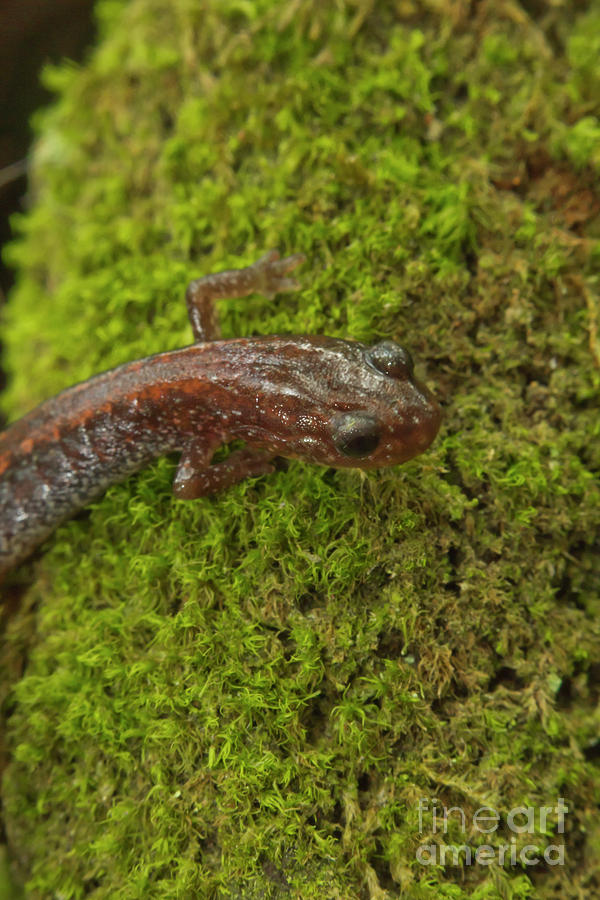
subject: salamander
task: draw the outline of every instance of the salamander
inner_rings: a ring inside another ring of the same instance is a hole
[[[287,274],[305,259],[300,253],[281,259],[274,250],[250,266],[209,275],[190,282],[185,296],[195,344],[127,363],[67,389],[42,404],[0,433],[0,579],[26,558],[64,521],[113,484],[126,478],[158,456],[175,451],[182,453],[172,487],[177,498],[192,499],[219,491],[243,479],[271,472],[276,455],[328,466],[371,468],[402,463],[427,449],[438,431],[442,411],[430,391],[416,380],[409,351],[389,339],[368,347],[364,343],[323,336],[266,336],[221,340],[214,300],[259,292],[271,299],[277,292],[297,289],[298,283]],[[240,439],[246,444],[221,461],[212,464],[213,453],[225,443]]]

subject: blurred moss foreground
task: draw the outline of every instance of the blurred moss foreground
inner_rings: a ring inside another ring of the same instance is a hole
[[[14,417],[66,385],[124,361],[191,341],[182,293],[190,277],[251,261],[270,247],[307,253],[300,294],[223,303],[224,336],[284,331],[326,333],[370,341],[386,336],[405,342],[446,408],[443,430],[431,451],[402,468],[372,473],[327,470],[299,463],[196,503],[175,502],[169,490],[176,460],[162,459],[67,523],[4,589],[24,596],[4,635],[6,746],[3,811],[8,846],[29,898],[337,898],[351,900],[394,898],[579,898],[599,896],[599,491],[600,4],[580,2],[501,3],[236,0],[101,2],[101,39],[87,66],[46,71],[57,105],[39,117],[31,203],[11,252],[20,283],[5,313],[2,337],[11,378],[3,408]]]

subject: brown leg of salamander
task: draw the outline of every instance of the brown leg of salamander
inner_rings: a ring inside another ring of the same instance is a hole
[[[245,448],[233,452],[222,462],[210,465],[202,464],[206,459],[206,454],[196,453],[192,448],[183,452],[173,485],[173,492],[178,499],[194,499],[220,491],[248,477],[253,477],[275,471],[270,461],[274,457],[268,452]]]
[[[296,290],[299,286],[295,279],[286,277],[288,273],[306,259],[303,254],[295,254],[280,260],[278,251],[270,251],[250,266],[237,270],[229,270],[205,276],[190,283],[186,292],[186,303],[195,341],[202,342],[219,339],[219,327],[218,318],[214,305],[216,299],[242,297],[253,293],[260,293],[270,299],[278,292]]]

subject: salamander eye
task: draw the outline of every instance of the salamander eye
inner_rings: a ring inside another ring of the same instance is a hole
[[[368,456],[378,447],[381,432],[380,425],[374,416],[364,413],[344,413],[335,420],[334,425],[333,441],[337,449],[346,456],[356,458],[363,458]]]
[[[414,365],[412,357],[408,350],[392,341],[383,341],[368,350],[366,354],[368,360],[375,368],[383,374],[399,379],[408,378],[412,379],[414,372]]]

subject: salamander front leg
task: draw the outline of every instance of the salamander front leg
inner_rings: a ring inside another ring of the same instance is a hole
[[[246,478],[270,473],[275,470],[270,461],[274,456],[264,451],[247,448],[232,452],[224,461],[210,465],[210,459],[215,448],[211,448],[208,458],[206,449],[193,446],[183,451],[173,484],[174,495],[180,499],[194,499],[221,491]]]
[[[243,269],[229,270],[205,276],[190,283],[186,292],[186,303],[195,341],[201,342],[219,339],[219,326],[214,301],[223,298],[243,297],[253,293],[260,293],[270,299],[278,292],[296,290],[299,286],[295,279],[287,277],[288,273],[306,259],[303,254],[295,254],[280,260],[278,251],[270,251],[253,264]]]

